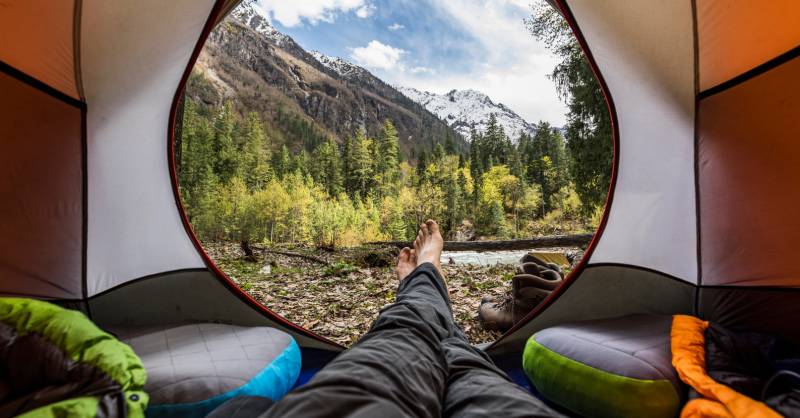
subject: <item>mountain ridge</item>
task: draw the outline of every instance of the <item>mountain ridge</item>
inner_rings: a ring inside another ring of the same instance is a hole
[[[473,128],[479,133],[485,132],[490,114],[494,113],[499,124],[513,141],[523,134],[535,134],[535,126],[504,104],[499,102],[495,103],[486,93],[473,89],[466,89],[462,90],[454,89],[443,95],[417,89],[412,87],[395,84],[391,86],[410,99],[420,104],[463,136],[466,140],[470,140],[471,132]],[[343,58],[324,54],[318,51],[310,51],[311,55],[327,68],[346,78],[370,72],[368,70]]]
[[[331,63],[323,63],[311,52],[305,50],[289,36],[281,33],[271,26],[268,20],[254,9],[253,2],[245,2],[225,18],[211,34],[195,66],[196,77],[191,78],[186,94],[191,99],[209,106],[217,106],[229,99],[240,113],[254,111],[260,114],[263,120],[275,122],[287,114],[296,119],[297,131],[315,130],[334,137],[340,142],[362,130],[373,137],[379,134],[385,120],[390,119],[397,129],[401,148],[405,155],[412,157],[420,150],[427,149],[449,137],[453,138],[458,148],[466,150],[466,141],[453,129],[435,115],[362,67],[343,75],[337,72]],[[275,131],[294,151],[298,151],[297,138]],[[314,144],[305,143],[306,148],[313,148]]]
[[[485,93],[472,89],[460,90],[454,89],[445,94],[439,94],[404,86],[394,86],[411,99],[421,104],[468,139],[473,128],[479,133],[485,132],[490,114],[495,114],[498,123],[512,140],[516,140],[522,134],[534,134],[535,126],[525,120],[515,112],[502,103],[496,103]]]

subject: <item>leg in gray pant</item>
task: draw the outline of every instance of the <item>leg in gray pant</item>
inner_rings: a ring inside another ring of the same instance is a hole
[[[485,353],[471,346],[463,333],[454,322],[444,281],[433,264],[427,263],[420,266],[401,282],[397,294],[397,302],[383,310],[370,331],[354,346],[340,355],[318,373],[308,384],[289,394],[266,413],[267,417],[440,417],[513,417],[560,416],[540,401],[509,380],[505,373],[496,367]]]

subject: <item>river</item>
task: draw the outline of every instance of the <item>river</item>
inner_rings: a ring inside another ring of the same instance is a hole
[[[443,252],[441,258],[441,264],[448,264],[452,259],[455,264],[470,264],[486,266],[498,264],[517,264],[522,256],[530,251],[528,250],[517,250],[515,251],[488,251],[484,252],[470,251]]]

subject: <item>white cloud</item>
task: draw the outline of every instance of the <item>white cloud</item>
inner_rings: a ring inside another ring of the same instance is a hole
[[[457,27],[463,28],[477,43],[476,48],[470,50],[473,55],[472,59],[476,66],[469,74],[412,72],[396,73],[393,82],[438,93],[445,93],[451,89],[461,89],[472,88],[484,92],[496,102],[502,102],[530,122],[545,120],[559,126],[565,123],[566,106],[560,101],[553,83],[547,76],[557,63],[557,59],[525,29],[522,19],[530,15],[529,0],[447,0],[433,2],[438,11],[451,19]]]
[[[395,31],[400,30],[405,28],[405,26],[396,22],[386,27],[391,31]]]
[[[437,70],[427,67],[421,66],[417,66],[409,69],[410,74],[435,74]]]
[[[365,4],[357,9],[355,13],[357,17],[362,18],[366,18],[370,16],[376,9],[375,5],[369,4]]]
[[[351,48],[351,57],[357,64],[371,69],[386,70],[402,69],[400,61],[403,54],[405,54],[407,51],[384,44],[376,40],[371,40],[366,47]]]
[[[367,5],[365,0],[297,0],[293,1],[281,0],[258,0],[257,5],[264,15],[271,19],[276,20],[286,27],[293,27],[299,25],[305,21],[313,25],[321,21],[330,22],[334,21],[337,14],[353,11],[360,17],[366,17],[375,7]],[[358,13],[368,13],[364,16]]]

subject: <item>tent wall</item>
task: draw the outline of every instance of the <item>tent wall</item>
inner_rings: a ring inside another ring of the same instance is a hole
[[[798,18],[797,0],[739,0],[735,1],[703,0],[696,0],[697,14],[699,66],[699,87],[701,91],[717,86],[741,74],[778,56],[800,44],[800,26]]]
[[[3,66],[0,70],[0,132],[3,150],[0,155],[0,292],[43,298],[82,299],[83,223],[83,164],[82,107],[77,103],[64,97],[33,80],[12,76],[13,70]]]
[[[172,190],[166,150],[170,109],[175,92],[214,4],[214,0],[170,0],[105,1],[95,0],[83,3],[81,56],[84,89],[88,108],[89,236],[87,276],[88,292],[90,296],[137,278],[171,270],[206,267],[183,227]]]
[[[692,282],[697,280],[696,250],[696,217],[694,187],[694,50],[691,1],[661,2],[658,7],[639,7],[640,0],[572,0],[569,5],[599,70],[606,82],[616,110],[619,138],[617,179],[607,223],[591,256],[590,263],[622,263],[651,269]]]
[[[797,214],[800,207],[800,115],[800,58],[795,58],[726,90],[701,99],[699,113],[699,141],[700,193],[703,285],[773,286],[800,287],[800,265],[797,261],[797,240],[800,236],[800,219]]]
[[[780,336],[800,347],[800,302],[800,289],[757,288],[753,287],[701,287],[699,291],[698,306],[698,315],[707,320],[720,324],[733,330],[768,333]]]
[[[207,322],[231,324],[245,326],[269,326],[282,328],[293,335],[301,346],[331,350],[337,347],[302,333],[298,333],[295,328],[266,316],[259,310],[241,300],[223,284],[215,274],[204,268],[163,273],[131,282],[89,299],[89,309],[100,325],[114,327],[142,327],[163,325]]]
[[[74,50],[74,38],[76,25],[75,17],[80,11],[80,0],[4,0],[0,5],[0,37],[6,45],[0,48],[0,61],[9,65],[75,99],[80,98],[76,74],[76,54]]]

